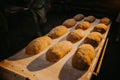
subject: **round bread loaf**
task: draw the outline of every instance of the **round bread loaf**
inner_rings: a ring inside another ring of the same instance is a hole
[[[55,62],[61,59],[62,58],[72,50],[72,43],[69,41],[63,41],[59,42],[49,49],[46,54],[46,59],[51,62]]]
[[[76,20],[74,19],[68,19],[64,21],[63,24],[65,26],[68,28],[74,27],[76,23]]]
[[[60,37],[67,33],[68,31],[67,27],[63,26],[64,25],[60,25],[56,27],[51,30],[48,34],[48,36],[52,38],[53,39]]]
[[[109,26],[104,25],[106,24],[101,23],[97,24],[94,28],[93,31],[99,32],[103,34],[105,33],[108,27]]]
[[[78,29],[76,30],[72,30],[74,31],[70,32],[66,38],[67,40],[72,42],[73,43],[74,43],[82,39],[85,35],[84,31],[82,29]]]
[[[96,18],[93,16],[88,16],[83,20],[86,21],[87,21],[91,23],[95,21]]]
[[[106,25],[110,24],[110,19],[106,17],[105,17],[101,19],[100,22],[101,23],[105,24]]]
[[[97,47],[101,41],[103,36],[102,35],[101,33],[97,32],[91,32],[91,34],[90,32],[84,40],[84,43],[89,44],[90,44],[94,47]]]
[[[80,46],[75,53],[72,58],[72,66],[77,69],[81,70],[85,70],[88,69],[88,68],[92,62],[93,58],[94,60],[95,55],[95,51],[93,47],[94,46],[92,46],[89,44],[84,44]]]
[[[76,21],[78,21],[82,20],[85,16],[82,14],[78,14],[73,17]]]
[[[25,53],[30,55],[34,55],[39,53],[46,49],[52,42],[52,39],[50,37],[46,36],[41,36],[43,37],[39,37],[35,39],[28,44],[25,49]]]
[[[86,21],[84,21],[80,23],[76,26],[75,30],[76,29],[81,29],[85,30],[89,28],[90,27],[90,23]]]

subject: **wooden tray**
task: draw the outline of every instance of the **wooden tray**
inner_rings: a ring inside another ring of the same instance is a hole
[[[92,23],[91,22],[91,27],[89,29],[85,30],[86,32],[86,34],[84,38],[78,42],[73,44],[74,47],[71,52],[70,52],[60,60],[59,61],[54,63],[48,62],[45,58],[46,51],[52,46],[58,42],[66,39],[66,36],[76,27],[70,28],[69,27],[69,32],[65,35],[57,39],[54,39],[51,45],[45,50],[39,54],[32,56],[25,54],[25,48],[19,52],[12,56],[7,59],[6,59],[1,62],[0,63],[0,74],[4,79],[9,80],[90,80],[97,63],[99,58],[107,36],[110,28],[110,24],[105,34],[104,35],[103,33],[104,37],[101,42],[95,50],[96,54],[96,56],[93,60],[91,65],[90,66],[88,70],[84,71],[78,70],[72,67],[71,63],[71,59],[73,55],[77,49],[82,43],[83,45],[83,41],[88,34],[92,31],[95,25],[99,23],[100,19],[96,19],[96,21]],[[76,25],[81,22],[85,20],[84,19],[81,21],[77,22],[77,24]]]

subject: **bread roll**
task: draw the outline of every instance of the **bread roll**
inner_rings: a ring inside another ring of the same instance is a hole
[[[84,17],[84,15],[82,14],[78,14],[73,17],[76,21],[79,21],[83,19]]]
[[[63,41],[59,42],[48,50],[46,54],[46,59],[51,62],[55,62],[61,59],[62,58],[72,50],[72,43],[69,41]]]
[[[92,61],[95,57],[95,51],[93,47],[94,46],[92,46],[89,44],[84,44],[80,46],[75,53],[72,58],[72,66],[75,68],[80,70],[84,70],[88,69],[88,68],[92,62]]]
[[[101,41],[103,36],[102,35],[101,33],[97,32],[91,32],[91,34],[90,32],[84,40],[84,43],[89,44],[90,44],[94,47],[97,47]]]
[[[78,29],[76,30],[72,30],[74,31],[70,32],[66,38],[67,40],[72,42],[73,43],[74,43],[82,39],[85,35],[84,31],[82,29]]]
[[[68,28],[70,28],[74,26],[75,26],[76,22],[76,20],[74,19],[68,19],[64,21],[63,24],[65,26]]]
[[[107,31],[108,26],[107,26],[104,24],[102,23],[97,24],[94,28],[93,31],[99,32],[103,34]]]
[[[87,21],[91,23],[95,21],[96,18],[93,16],[88,16],[83,20],[86,21]]]
[[[62,36],[68,32],[68,30],[65,26],[61,25],[59,26],[58,26],[52,29],[48,34],[48,36],[52,38],[53,39],[58,38]]]
[[[105,17],[101,19],[100,22],[101,23],[105,24],[106,25],[110,24],[110,19],[106,17]]]
[[[25,49],[25,53],[30,55],[34,55],[39,53],[46,49],[52,42],[52,39],[50,37],[46,36],[41,36],[43,37],[39,37],[35,39],[28,44]]]
[[[76,27],[75,29],[81,29],[85,30],[89,28],[90,27],[90,23],[86,21],[79,23]]]

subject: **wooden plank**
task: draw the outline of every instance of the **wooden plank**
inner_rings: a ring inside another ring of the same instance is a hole
[[[47,61],[45,58],[46,51],[51,47],[58,42],[66,39],[66,37],[69,33],[70,32],[75,29],[75,27],[71,28],[69,28],[69,32],[65,35],[64,36],[57,39],[54,39],[51,45],[45,50],[39,54],[32,56],[25,54],[25,49],[24,49],[17,53],[13,56],[9,57],[10,58],[3,60],[5,61],[0,62],[0,66],[5,69],[17,74],[18,74],[25,78],[23,79],[29,78],[31,80],[63,80],[90,80],[91,77],[94,70],[96,66],[96,64],[100,55],[101,51],[102,48],[106,38],[109,31],[110,26],[110,24],[108,29],[104,35],[104,37],[101,42],[95,50],[96,52],[96,56],[92,62],[92,63],[88,70],[86,71],[84,71],[78,70],[72,67],[71,62],[72,57],[78,47],[79,46],[83,44],[83,41],[88,34],[92,31],[95,25],[99,23],[100,20],[98,19],[96,19],[96,21],[92,23],[91,24],[91,28],[88,29],[87,28],[85,37],[81,40],[74,44],[73,45],[73,49],[67,55],[57,62],[52,63]],[[83,20],[79,22],[78,21],[76,25],[81,22],[83,21]],[[18,78],[18,80],[22,80],[20,79]],[[7,77],[8,76],[4,77],[7,78]]]

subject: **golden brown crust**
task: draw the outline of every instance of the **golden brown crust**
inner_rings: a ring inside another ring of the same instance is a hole
[[[76,21],[78,21],[82,20],[85,16],[82,14],[78,14],[73,17]]]
[[[87,21],[91,23],[95,21],[96,18],[93,16],[88,16],[83,20],[86,21]]]
[[[90,32],[84,40],[84,43],[89,44],[90,44],[94,47],[97,47],[101,41],[103,36],[102,35],[101,33],[97,32],[92,32],[91,34]]]
[[[46,36],[41,36],[43,37],[39,37],[35,39],[28,44],[25,49],[25,53],[30,55],[34,55],[39,53],[46,49],[52,42],[52,39],[50,37]]]
[[[86,21],[84,21],[80,23],[76,26],[75,30],[76,29],[81,29],[85,30],[89,28],[90,27],[90,23]]]
[[[94,60],[95,55],[95,51],[93,47],[89,44],[84,44],[80,46],[77,50],[73,56],[72,61],[72,66],[77,69],[81,70],[85,70],[88,69],[88,68],[92,62],[93,58]]]
[[[52,38],[53,39],[58,38],[62,36],[68,32],[68,30],[65,26],[61,25],[60,25],[58,26],[57,26],[51,30],[48,34],[48,36]]]
[[[107,26],[104,24],[102,23],[97,24],[94,28],[93,31],[99,32],[103,34],[107,31],[108,26]]]
[[[67,35],[69,36],[66,37],[68,41],[72,41],[70,42],[74,43],[82,39],[85,35],[84,31],[81,29],[76,29],[78,30],[74,30]]]
[[[76,20],[74,19],[68,19],[64,21],[63,24],[65,26],[68,28],[74,27],[76,23]]]
[[[48,50],[46,54],[46,59],[51,62],[55,62],[60,60],[62,58],[72,50],[72,43],[69,41],[63,41],[59,42]]]
[[[101,23],[102,23],[106,25],[110,24],[110,22],[111,22],[109,18],[105,17],[101,19],[100,22]]]

